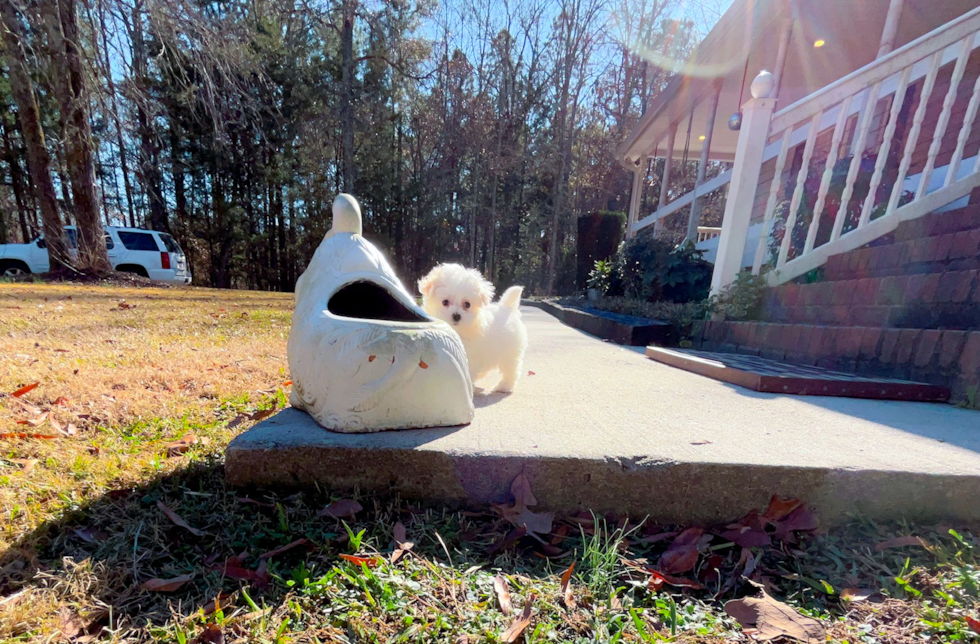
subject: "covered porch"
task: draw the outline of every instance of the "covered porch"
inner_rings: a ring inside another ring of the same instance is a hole
[[[805,182],[817,180],[824,198],[837,160],[855,159],[844,191],[865,201],[853,188],[862,158],[869,157],[876,168],[867,215],[854,228],[872,222],[871,212],[882,205],[889,214],[905,204],[903,186],[913,184],[914,199],[959,182],[958,189],[935,195],[916,209],[941,207],[969,193],[970,162],[977,153],[976,130],[971,133],[980,83],[974,88],[971,57],[979,45],[980,16],[971,0],[938,3],[921,0],[815,1],[737,0],[666,89],[646,111],[616,154],[635,173],[627,227],[630,237],[651,226],[655,233],[695,242],[717,266],[713,290],[726,287],[741,268],[752,267],[756,273],[767,263],[778,269],[821,247],[825,256],[842,234],[851,230],[839,216],[826,236],[816,226],[799,247],[771,252],[774,211],[782,197],[792,202],[783,206],[783,226],[798,211]],[[905,166],[896,199],[876,204],[874,191],[882,185],[889,154],[895,166]],[[697,158],[693,189],[678,184],[676,168]],[[923,119],[940,126],[919,136]],[[735,214],[739,230],[723,230]],[[796,269],[782,272],[781,281],[801,273]],[[780,190],[795,175],[797,185]],[[930,110],[941,112],[933,119],[924,119]]]

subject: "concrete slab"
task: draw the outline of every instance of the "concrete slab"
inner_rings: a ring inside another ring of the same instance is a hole
[[[287,409],[234,439],[227,449],[226,472],[231,484],[255,486],[307,486],[315,482],[328,489],[382,491],[431,500],[491,502],[506,499],[512,479],[524,469],[543,508],[570,511],[584,508],[649,516],[656,522],[706,522],[727,520],[764,505],[772,493],[797,497],[812,505],[828,523],[857,511],[873,518],[980,519],[980,413],[940,404],[783,395],[756,392],[650,361],[640,350],[609,344],[565,326],[541,310],[523,308],[530,338],[526,368],[535,374],[522,378],[515,395],[477,395],[477,417],[469,427],[346,435],[321,430],[305,413]]]

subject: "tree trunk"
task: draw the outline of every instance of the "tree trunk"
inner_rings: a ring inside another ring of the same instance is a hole
[[[136,227],[136,222],[133,195],[123,135],[111,65],[107,35],[108,31],[105,22],[104,9],[100,1],[99,8],[99,16],[102,39],[102,48],[104,71],[115,130],[121,170],[123,177],[127,206],[129,227]]]
[[[133,74],[137,91],[136,101],[137,127],[140,139],[139,160],[139,170],[138,174],[142,181],[149,208],[149,227],[155,230],[169,231],[167,213],[161,188],[162,180],[158,162],[158,149],[152,124],[146,107],[149,97],[147,74],[147,54],[139,3],[133,6],[132,27]]]
[[[75,220],[78,228],[78,268],[98,273],[111,271],[104,239],[104,230],[99,211],[91,130],[88,118],[87,94],[80,51],[75,0],[46,0],[40,5],[48,24],[49,41],[57,69],[62,73],[55,73],[55,90],[60,108],[62,129],[68,170],[71,181]]]
[[[58,271],[70,267],[71,261],[68,251],[66,237],[58,210],[50,166],[50,159],[46,146],[37,103],[32,89],[33,85],[26,63],[21,24],[12,0],[0,0],[0,14],[5,33],[0,41],[0,46],[9,66],[9,79],[12,93],[16,102],[27,154],[29,170],[36,183],[51,271]]]
[[[9,106],[5,104],[0,104],[0,109],[4,114],[2,121],[2,138],[4,146],[4,156],[10,169],[11,185],[17,209],[23,243],[30,241],[30,234],[27,226],[26,211],[28,207],[25,197],[25,182],[18,154],[14,150],[9,131],[10,127],[5,116],[9,113]],[[5,232],[1,243],[5,243],[7,239]],[[5,219],[0,215],[0,219]]]
[[[354,163],[355,143],[354,135],[355,131],[354,106],[354,73],[355,69],[353,43],[354,26],[356,15],[356,0],[343,0],[342,9],[342,27],[341,31],[342,51],[342,84],[341,109],[341,120],[343,156],[343,188],[346,193],[352,194],[355,190],[354,186],[356,175]]]

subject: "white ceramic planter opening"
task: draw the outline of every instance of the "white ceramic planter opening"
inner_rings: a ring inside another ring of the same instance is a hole
[[[286,349],[293,382],[292,405],[309,413],[322,427],[339,432],[364,432],[467,424],[473,419],[472,387],[464,348],[457,334],[448,325],[427,315],[405,289],[380,251],[361,236],[360,209],[353,197],[341,194],[333,204],[334,222],[296,286],[296,307]]]

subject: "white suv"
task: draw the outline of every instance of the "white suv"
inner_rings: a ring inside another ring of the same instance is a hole
[[[111,265],[118,271],[134,273],[155,280],[184,284],[190,284],[192,279],[187,267],[185,255],[173,237],[166,233],[135,228],[107,227],[105,233],[107,252]],[[50,266],[45,242],[43,236],[25,244],[0,244],[0,276],[13,276],[32,273],[42,273],[48,271]],[[77,252],[77,231],[75,226],[65,226],[70,252]]]

